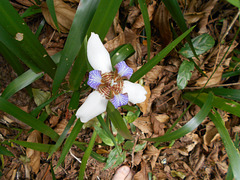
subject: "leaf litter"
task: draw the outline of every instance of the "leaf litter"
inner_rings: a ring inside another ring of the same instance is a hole
[[[155,147],[153,143],[148,142],[140,151],[133,153],[127,153],[126,158],[123,163],[130,165],[135,173],[134,179],[148,179],[149,172],[158,179],[225,179],[229,164],[225,149],[213,123],[207,117],[199,127],[185,136],[173,142],[162,143]],[[143,144],[143,138],[163,136],[185,109],[189,102],[183,100],[181,96],[184,90],[178,90],[176,81],[181,62],[186,58],[173,51],[143,77],[145,88],[149,93],[146,101],[138,105],[143,114],[132,123],[137,127],[133,134],[138,137],[136,144]],[[238,10],[224,1],[179,1],[186,20],[188,24],[198,24],[191,35],[195,37],[204,33],[211,35],[218,44],[200,56],[200,62],[196,61],[209,77],[215,69],[229,47],[230,41],[236,32],[237,25],[227,31],[227,27]],[[144,24],[139,6],[129,6],[129,1],[124,1],[105,39],[105,47],[110,51],[125,43],[132,43],[136,53],[125,61],[136,71],[146,62],[147,49],[142,32]],[[16,145],[7,147],[16,157],[4,157],[4,163],[3,179],[12,179],[20,172],[22,177],[29,177],[33,179],[51,179],[50,165],[46,154]],[[44,2],[41,4],[43,15],[47,22],[39,38],[44,47],[52,55],[58,52],[63,48],[76,8],[76,1],[64,2],[60,0],[55,0],[57,17],[61,33],[57,31]],[[148,2],[148,11],[152,24],[151,57],[155,55],[173,39],[170,26],[180,32],[163,3],[154,0]],[[72,115],[67,109],[71,98],[67,95],[63,95],[50,105],[51,113],[45,123],[54,128],[57,133],[61,134]],[[87,164],[85,179],[111,179],[116,168],[103,171],[105,164],[101,163],[90,157]],[[54,170],[57,179],[75,179],[78,175],[80,163],[69,153],[65,158],[64,166]],[[221,75],[229,69],[232,51],[238,47],[239,37],[237,42],[232,45],[221,66],[217,70],[208,85],[213,86],[238,80],[221,79]],[[20,125],[25,130],[20,134],[19,139],[30,142],[41,142],[45,144],[52,143],[50,139],[36,131],[28,134],[29,128],[24,128]],[[9,100],[20,107],[26,107],[30,111],[36,106],[30,98],[20,98],[28,96],[25,90],[21,90]],[[0,131],[4,139],[16,136],[17,131],[11,129],[19,123],[11,117],[8,121],[5,113],[1,113],[1,119],[5,119],[8,125],[1,126]],[[240,133],[239,119],[222,111],[221,116],[225,118],[225,124],[233,137],[236,132]],[[13,80],[12,70],[0,56],[1,68],[1,82],[4,82],[1,91]],[[208,79],[195,70],[186,88],[191,89],[203,86]],[[32,87],[50,93],[52,81],[45,75],[43,79],[35,81]],[[180,128],[198,113],[199,107],[193,105],[173,130]],[[88,143],[91,137],[92,128],[84,128],[79,134],[76,141]],[[24,18],[34,33],[40,22],[37,14],[30,18]],[[107,158],[113,147],[98,145],[92,149]],[[20,12],[33,4],[28,1],[18,0],[12,4]],[[80,160],[85,152],[79,150],[75,144],[71,149],[72,153]],[[51,156],[52,166],[56,165],[61,153],[61,148]],[[219,35],[223,36],[227,32],[223,42],[218,42]],[[29,158],[30,162],[21,161],[20,156]],[[123,30],[121,24],[126,18],[126,25]]]

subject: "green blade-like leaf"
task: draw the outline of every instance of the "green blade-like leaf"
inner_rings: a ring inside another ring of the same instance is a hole
[[[148,60],[150,59],[150,55],[151,39],[151,29],[149,17],[147,6],[146,1],[144,0],[138,0],[142,14],[145,26],[147,38],[147,50]]]
[[[184,89],[186,86],[192,75],[191,71],[195,70],[194,69],[194,64],[192,62],[184,60],[182,64],[181,64],[178,72],[177,81],[177,85],[179,89]]]
[[[122,117],[117,109],[116,110],[114,106],[113,106],[111,102],[108,102],[107,109],[107,111],[108,115],[114,126],[120,135],[121,135],[126,139],[133,139],[133,136],[132,138],[131,134],[128,129]]]
[[[94,131],[92,135],[91,139],[87,148],[84,154],[80,168],[79,176],[78,179],[80,180],[84,179],[84,175],[87,162],[90,155],[96,139],[97,135],[96,131]]]
[[[215,107],[231,113],[232,114],[236,115],[236,116],[240,117],[240,113],[239,108],[240,110],[240,104],[234,101],[222,98],[215,96],[214,97],[212,106]],[[184,98],[191,101],[199,94],[195,92],[188,92],[183,95],[183,99]],[[204,102],[208,99],[208,95],[206,93],[202,93],[198,96],[197,100],[203,103]]]
[[[83,125],[83,123],[82,123],[78,120],[77,120],[75,125],[70,134],[66,140],[65,144],[62,150],[62,152],[56,167],[60,167],[59,166],[64,160],[71,147]]]
[[[106,162],[107,158],[102,156],[101,156],[95,152],[93,150],[90,155],[92,156],[90,157],[92,157],[98,161],[102,162]],[[86,151],[87,148],[81,144],[78,143],[80,142],[75,142],[74,144],[83,151]]]
[[[118,153],[118,149],[116,148],[114,148],[109,154],[106,164],[103,170],[105,170],[111,167],[112,168],[116,167],[117,166],[123,162],[125,160],[126,156],[126,151],[122,152],[122,151],[121,149],[121,154]]]
[[[239,89],[235,89],[219,88],[208,88],[210,89],[206,89],[203,91],[208,92],[212,91],[215,95],[224,97],[225,98],[237,101],[240,101],[240,91]]]
[[[35,5],[34,5],[30,7],[22,14],[21,15],[22,19],[23,18],[34,15],[35,14],[41,13],[42,12],[40,7]]]
[[[9,84],[2,94],[1,98],[2,97],[6,99],[8,99],[17,92],[22,89],[26,87],[32,83],[36,80],[42,77],[43,75],[43,73],[41,73],[37,74],[32,71],[33,70],[29,70],[27,71],[18,77]]]
[[[187,123],[184,126],[177,130],[171,133],[166,134],[163,136],[161,136],[156,138],[152,138],[144,139],[148,141],[158,142],[162,142],[171,141],[179,138],[183,136],[192,131],[199,126],[206,117],[212,108],[213,94],[211,93],[209,93],[205,102],[203,106],[199,112],[198,112],[196,116],[195,116]]]
[[[116,0],[112,1],[106,0],[101,0],[95,14],[93,19],[89,27],[87,35],[90,36],[91,32],[94,32],[99,35],[100,39],[103,40],[107,33],[113,21],[113,20],[117,13],[122,2],[122,0]]]
[[[240,1],[238,0],[227,0],[228,2],[237,7],[240,8]]]
[[[214,38],[208,34],[203,34],[198,36],[193,39],[192,40],[193,46],[195,49],[197,55],[200,55],[211,49],[214,46],[215,42]],[[179,51],[179,53],[187,58],[191,58],[195,56],[194,55],[189,45],[189,43],[186,43],[183,48]]]
[[[148,72],[164,58],[175,46],[179,43],[192,31],[194,27],[191,28],[185,32],[171,43],[166,47],[159,53],[153,58],[145,64],[138,70],[134,73],[130,79],[131,82],[136,82],[138,80]]]
[[[78,56],[77,56],[73,67],[71,72],[69,81],[70,85],[70,88],[75,91],[77,91],[80,87],[80,85],[86,73],[87,69],[87,37],[86,37],[80,49]]]
[[[238,150],[234,145],[234,144],[231,139],[227,129],[226,128],[222,119],[219,113],[215,110],[214,111],[215,114],[210,113],[209,116],[215,125],[220,135],[227,152],[230,162],[231,166],[235,179],[240,179],[240,155]]]
[[[58,32],[59,30],[60,32],[59,27],[56,15],[55,11],[54,2],[53,0],[46,0],[46,1],[48,8],[49,11],[51,15],[52,19],[54,23],[57,28]]]
[[[0,53],[11,66],[18,75],[22,75],[20,74],[24,73],[25,70],[24,70],[23,66],[18,59],[5,45],[0,42]]]
[[[0,145],[0,153],[1,155],[12,156],[14,157],[14,155],[4,147]]]
[[[11,142],[13,142],[22,146],[25,147],[38,151],[43,152],[49,152],[49,151],[52,146],[53,145],[47,144],[37,143],[22,141],[15,140],[11,140]]]
[[[60,86],[71,66],[79,51],[81,47],[81,45],[86,35],[89,26],[92,20],[94,14],[98,6],[99,0],[91,0],[93,1],[86,0],[82,0],[77,9],[71,28],[61,56],[60,61],[57,68],[56,74],[54,78],[53,87],[53,94],[55,94]]]
[[[52,140],[56,141],[57,140],[59,136],[55,131],[45,124],[31,115],[22,110],[16,106],[12,104],[6,100],[4,98],[0,97],[0,110],[1,110],[13,116],[19,120],[30,126],[35,129],[52,138]]]
[[[54,145],[50,148],[49,153],[48,160],[52,155],[53,153],[57,151],[60,146],[61,146],[67,135],[67,133],[68,133],[76,118],[75,114],[74,116],[73,114],[71,118],[69,121],[64,130],[58,139],[55,145]]]
[[[132,45],[130,44],[127,44],[120,46],[110,53],[111,60],[112,64],[112,68],[113,67],[118,63],[125,60],[126,59],[135,53],[135,51]]]
[[[54,76],[56,66],[46,51],[36,37],[31,31],[27,25],[19,15],[17,11],[16,11],[8,0],[1,0],[0,3],[0,10],[1,14],[0,19],[0,24],[4,30],[8,33],[10,37],[8,40],[10,40],[14,42],[18,48],[22,50],[24,54],[25,54],[29,57],[28,61],[33,61],[39,68],[47,73],[52,77]],[[15,48],[13,51],[10,46],[4,45],[9,49],[14,53],[15,53]],[[22,57],[17,56],[20,58]]]

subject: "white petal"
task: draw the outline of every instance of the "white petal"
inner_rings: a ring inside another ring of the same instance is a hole
[[[105,111],[107,106],[108,100],[97,91],[93,91],[87,98],[86,100],[79,109],[78,109],[76,114],[77,118],[80,118],[81,122],[85,123],[86,122],[99,115]]]
[[[129,101],[135,104],[138,103],[144,102],[145,101],[147,92],[144,87],[139,84],[136,84],[126,80],[127,81],[124,81],[123,89],[123,93],[127,93],[128,95]]]
[[[93,68],[95,70],[99,70],[103,73],[112,71],[112,67],[109,53],[108,52],[105,48],[100,39],[98,35],[92,32],[90,37],[88,41],[87,48],[87,52],[88,60],[90,64]]]

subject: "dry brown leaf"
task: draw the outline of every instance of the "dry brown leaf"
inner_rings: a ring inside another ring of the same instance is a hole
[[[72,8],[67,4],[65,3],[61,0],[54,0],[54,6],[56,14],[59,27],[61,32],[66,33],[70,30],[71,25],[74,18],[74,17],[76,10]],[[50,13],[47,6],[46,2],[42,2],[41,6],[42,12],[42,13],[48,24],[50,24],[56,31],[57,29],[53,21]]]
[[[148,85],[154,83],[154,84],[157,83],[158,80],[162,78],[163,74],[164,67],[162,66],[157,65],[153,67],[144,77],[144,81],[146,85]]]
[[[206,132],[204,136],[203,135],[204,144],[206,145],[210,145],[210,144],[215,138],[218,133],[218,131],[215,126],[213,122],[208,122],[210,123],[206,124]]]
[[[197,23],[195,22],[199,21],[199,19],[203,18],[204,14],[204,12],[194,12],[192,13],[186,13],[184,14],[184,18],[187,22],[188,24]]]
[[[160,115],[152,114],[151,117],[151,121],[153,125],[153,129],[154,133],[155,134],[159,136],[163,136],[165,133],[164,127],[165,129],[166,127],[166,126],[164,122],[167,122],[169,120],[169,116],[168,116],[164,114]]]
[[[69,122],[65,119],[62,119],[57,125],[55,129],[53,130],[60,135],[62,134],[65,128],[68,123]],[[68,133],[68,135],[71,131],[73,127],[71,127]]]
[[[33,172],[36,174],[38,173],[40,166],[40,151],[36,151],[32,149],[28,148],[26,150],[26,154],[29,159],[30,157],[30,161],[29,165],[31,166]],[[41,133],[39,131],[35,130],[29,135],[29,136],[27,140],[27,142],[41,143],[42,142]]]
[[[143,116],[146,116],[150,111],[149,107],[148,109],[148,104],[150,96],[151,96],[151,92],[149,86],[144,86],[145,90],[147,91],[146,100],[144,102],[140,103],[137,104],[143,114]]]
[[[207,86],[214,85],[216,85],[220,83],[222,76],[223,71],[223,67],[219,67],[214,74],[208,83]],[[210,76],[211,76],[212,72],[209,72],[205,74],[209,77],[202,77],[197,80],[195,85],[201,87],[203,87],[207,81]]]
[[[147,117],[140,117],[136,119],[133,123],[135,126],[139,128],[142,132],[152,134],[153,131],[151,121],[150,123],[150,118],[149,116]]]
[[[141,170],[134,175],[133,179],[136,180],[148,180],[148,170],[147,165],[145,161],[142,161],[141,164]]]
[[[118,35],[118,36],[104,44],[105,47],[109,52],[114,50],[115,49],[119,46],[125,44],[125,36],[123,32]]]
[[[199,33],[201,34],[206,33],[208,32],[207,27],[206,27],[208,23],[208,19],[211,12],[218,0],[212,0],[208,1],[208,2],[204,4],[203,11],[201,11],[205,13],[203,17],[198,24],[199,28]]]
[[[143,150],[139,151],[134,155],[134,161],[133,166],[135,166],[139,165],[142,160]]]
[[[51,127],[52,127],[56,126],[59,121],[60,115],[61,117],[62,112],[59,108],[58,110],[58,116],[52,116],[49,120],[49,121],[51,125]]]
[[[140,28],[141,28],[145,25],[144,22],[142,14],[136,19],[136,20],[132,27],[137,29]],[[154,9],[155,11],[156,1],[152,1],[154,2],[150,5],[149,5],[147,9],[148,9],[149,20],[151,21],[153,17]]]
[[[164,3],[161,2],[159,5],[157,10],[154,16],[154,25],[156,26],[160,33],[159,34],[160,39],[164,46],[168,45],[172,40],[172,33],[170,27],[169,21],[170,17],[171,17],[169,12],[165,6]]]
[[[160,153],[160,150],[159,150],[155,147],[152,145],[150,146],[149,146],[145,152],[144,157],[147,156],[148,156],[148,158],[152,159],[150,160],[152,169],[154,168],[157,160]]]
[[[35,1],[23,0],[16,0],[17,2],[21,4],[29,7],[30,6],[35,5]]]

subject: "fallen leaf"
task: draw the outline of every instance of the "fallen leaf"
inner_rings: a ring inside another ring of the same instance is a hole
[[[205,13],[203,12],[192,12],[190,13],[186,13],[184,14],[184,18],[187,22],[189,24],[195,23],[201,19],[201,17],[202,19]]]
[[[144,81],[146,85],[152,84],[156,84],[158,80],[160,80],[163,75],[163,73],[164,67],[159,65],[157,65],[153,67],[144,77]]]
[[[35,5],[35,1],[23,0],[16,0],[17,2],[21,4],[29,7],[30,6]]]
[[[143,114],[143,116],[146,116],[149,112],[150,109],[148,108],[149,100],[149,99],[151,95],[151,91],[149,87],[150,86],[144,86],[145,90],[147,91],[146,100],[144,102],[140,103],[137,104]]]
[[[150,117],[140,117],[136,119],[133,123],[136,127],[137,127],[144,133],[152,134],[153,131],[151,122],[150,121]]]
[[[31,167],[33,172],[36,174],[38,173],[40,166],[40,151],[36,151],[32,149],[28,148],[26,150],[26,154],[29,159],[30,157],[30,161],[31,160],[29,164]],[[41,143],[42,142],[41,133],[39,131],[35,130],[34,131],[33,130],[27,139],[27,142]]]
[[[207,84],[207,86],[214,85],[216,85],[220,83],[222,78],[223,68],[224,67],[218,67],[218,68],[212,77]],[[207,81],[210,76],[211,76],[212,72],[208,72],[207,74],[206,72],[207,77],[202,77],[197,80],[196,79],[196,84],[194,85],[201,87],[203,87]]]
[[[159,150],[155,147],[152,145],[150,146],[148,146],[147,150],[145,152],[144,157],[148,156],[148,158],[152,159],[150,160],[152,169],[154,168],[157,160],[160,153],[160,150]]]
[[[55,129],[53,130],[60,135],[62,134],[65,128],[68,123],[69,122],[65,119],[62,119],[57,125]],[[70,133],[73,127],[73,125],[68,132],[68,135]]]
[[[141,163],[141,170],[136,173],[133,178],[135,180],[148,180],[148,172],[146,162],[143,160]]]
[[[72,8],[67,4],[65,3],[61,0],[54,0],[54,6],[56,14],[58,24],[61,32],[66,33],[70,30],[72,23],[73,20],[75,15],[76,10]],[[47,6],[46,2],[42,2],[41,6],[42,12],[43,15],[48,24],[52,26],[56,31],[57,29],[49,11]]]

